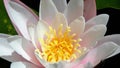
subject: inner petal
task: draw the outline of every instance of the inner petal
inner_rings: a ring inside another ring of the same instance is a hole
[[[50,26],[49,27],[49,31],[45,33],[45,38],[40,38],[39,41],[41,45],[42,51],[41,51],[38,49],[36,49],[36,52],[39,53],[40,58],[44,59],[46,61],[51,63],[55,63],[61,61],[72,61],[74,59],[78,58],[77,54],[80,54],[78,55],[82,54],[82,53],[81,49],[83,50],[81,47],[80,49],[81,45],[78,43],[82,40],[79,38],[77,39],[75,38],[76,34],[74,33],[72,34],[70,33],[71,31],[70,27],[66,27],[66,31],[65,29],[63,33],[63,24],[60,24],[57,31],[56,29],[55,29]]]

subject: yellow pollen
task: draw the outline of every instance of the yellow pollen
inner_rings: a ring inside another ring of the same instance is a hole
[[[80,47],[79,41],[80,43],[81,39],[77,39],[77,41],[75,38],[76,34],[74,33],[72,34],[70,33],[71,31],[70,27],[66,27],[65,31],[63,28],[63,24],[62,24],[57,28],[59,29],[55,29],[50,26],[49,25],[49,30],[50,31],[46,32],[45,36],[47,36],[43,39],[39,39],[40,44],[41,42],[41,46],[42,50],[41,53],[38,54],[43,58],[41,59],[43,59],[48,62],[53,63],[55,63],[61,61],[70,61],[77,58],[76,53],[81,53],[81,50],[78,50],[79,46]],[[39,52],[38,49],[35,50]]]

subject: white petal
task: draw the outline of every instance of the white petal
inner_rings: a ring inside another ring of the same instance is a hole
[[[101,14],[101,15],[96,16],[91,19],[87,21],[85,27],[86,25],[85,30],[86,30],[95,25],[97,25],[102,24],[107,25],[107,23],[109,19],[109,15],[105,14]]]
[[[115,43],[120,46],[120,34],[113,34],[115,35],[110,35],[106,36],[99,41],[98,40],[97,46],[101,45],[101,44],[106,42],[110,42],[110,41]],[[108,57],[108,58],[120,53],[120,47],[118,47],[116,51],[111,55]]]
[[[10,46],[7,40],[7,38],[11,35],[1,34],[0,35],[0,57],[6,60],[11,62],[18,61],[25,61],[25,59],[24,59],[13,50]]]
[[[99,41],[97,45],[99,45],[103,43],[111,41],[119,45],[120,45],[120,34],[112,34],[114,35],[109,35],[104,37]]]
[[[82,32],[83,33],[85,26],[85,20],[81,15],[81,17],[75,20],[71,23],[70,24],[69,26],[71,27],[71,31],[72,35],[74,32],[77,36],[78,38]]]
[[[53,28],[57,30],[60,26],[62,23],[63,27],[62,29],[65,30],[67,26],[68,26],[67,21],[64,15],[65,14],[59,13],[57,13],[54,19],[52,24],[51,24]]]
[[[14,62],[21,61],[28,61],[26,60],[22,57],[22,56],[18,54],[14,51],[12,54],[13,55],[2,56],[0,57],[10,62]]]
[[[25,38],[30,40],[28,33],[26,24],[32,23],[36,23],[38,20],[37,21],[37,16],[26,6],[18,0],[4,0],[4,1],[6,8],[11,20],[12,20],[13,24],[15,27],[18,33],[23,35]]]
[[[6,39],[0,38],[0,56],[5,56],[12,55],[12,54],[14,51],[9,45]]]
[[[107,42],[103,44],[102,45],[97,47],[89,52],[88,55],[80,62],[83,64],[90,62],[93,66],[95,66],[102,60],[103,60],[114,52],[117,48],[118,47],[115,43],[111,42]]]
[[[104,25],[98,25],[94,26],[89,29],[85,32],[84,33],[80,38],[83,40],[80,42],[80,45],[85,47],[90,48],[94,47],[94,46],[98,40],[102,38],[102,36],[103,38],[106,31],[106,26]]]
[[[41,65],[40,64],[36,58],[34,54],[34,50],[35,50],[34,46],[32,45],[33,44],[23,38],[19,37],[20,36],[16,36],[14,37],[8,38],[9,43],[12,48],[19,54],[24,58],[29,61],[37,65]]]
[[[35,32],[35,30],[36,24],[29,24],[27,28],[28,28],[28,31],[32,42],[35,47],[36,48],[37,48],[36,45]]]
[[[28,62],[14,62],[12,63],[10,68],[43,68],[45,67],[41,67],[35,66],[35,65]]]
[[[26,59],[30,60],[31,59],[25,52],[21,46],[22,46],[22,39],[19,37],[14,37],[12,38],[8,38],[8,41],[10,45],[17,53],[21,55],[21,54],[25,54],[23,55]],[[16,41],[16,39],[17,39],[17,40]]]
[[[11,36],[7,34],[4,34],[0,33],[0,38],[7,38]]]
[[[70,23],[75,19],[81,16],[83,16],[83,6],[84,8],[83,4],[83,0],[70,0],[70,2],[68,4],[67,8],[66,8],[64,13],[67,18],[68,22],[69,23]]]
[[[14,51],[9,45],[6,39],[10,36],[5,34],[0,34],[0,56],[3,56],[12,55],[12,54]]]
[[[66,0],[54,0],[52,1],[56,4],[55,5],[59,12],[63,13],[66,7],[67,7],[67,3]]]
[[[36,31],[38,39],[43,38],[44,38],[44,34],[49,30],[49,26],[48,25],[45,21],[42,21],[40,20],[37,25],[36,27]]]
[[[114,56],[120,53],[120,47],[119,44],[117,48],[114,52],[114,54],[113,52],[110,56],[106,57],[106,59]],[[117,45],[117,44],[116,43],[116,45]]]
[[[40,16],[40,20],[43,20],[47,22],[47,23],[51,23],[53,19],[53,18],[57,12],[57,10],[52,0],[41,0],[40,4],[39,15]]]

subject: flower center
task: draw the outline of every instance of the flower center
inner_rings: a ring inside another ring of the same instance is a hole
[[[61,61],[70,61],[77,58],[76,53],[81,53],[81,50],[78,50],[79,46],[80,47],[79,41],[80,43],[81,39],[77,39],[77,41],[75,38],[76,34],[70,34],[71,30],[70,31],[70,27],[66,27],[66,28],[63,32],[63,25],[61,24],[58,28],[57,30],[53,29],[50,25],[49,30],[50,31],[46,32],[45,36],[47,36],[43,39],[41,39],[39,40],[41,44],[42,52],[40,54],[42,58],[48,62],[53,63]]]

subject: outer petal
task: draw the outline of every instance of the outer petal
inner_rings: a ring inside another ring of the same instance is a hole
[[[5,6],[7,10],[8,14],[10,17],[10,18],[12,21],[18,33],[22,35],[27,39],[30,40],[29,35],[28,33],[26,24],[32,23],[36,23],[38,20],[37,16],[26,6],[18,0],[4,0]]]
[[[93,66],[96,66],[100,61],[105,59],[106,57],[110,55],[117,49],[118,45],[112,42],[107,42],[105,43],[100,46],[99,46],[96,48],[90,51],[88,54],[80,63],[83,64],[90,62]]]
[[[38,67],[35,65],[31,63],[27,62],[14,62],[12,63],[10,68],[45,68],[43,67]]]
[[[8,55],[2,56],[0,57],[10,62],[14,62],[21,61],[28,61],[26,60],[22,57],[22,56],[18,54],[14,51],[12,54],[13,55]]]
[[[57,12],[57,9],[54,4],[52,0],[41,0],[39,12],[40,20],[43,20],[47,22],[47,23],[51,23],[53,19],[53,18]]]
[[[8,38],[9,43],[12,48],[19,54],[24,58],[29,61],[37,65],[41,66],[41,65],[36,58],[34,54],[34,50],[35,50],[34,46],[32,45],[33,44],[28,41],[20,37],[16,36],[14,37]]]
[[[115,43],[120,46],[120,34],[116,34],[114,35],[110,35],[106,36],[100,40],[97,44],[97,46],[101,45],[101,44],[106,42],[110,42],[110,41]],[[120,47],[117,48],[117,49],[112,55],[108,56],[108,58],[120,53]]]
[[[86,21],[95,16],[96,16],[96,10],[97,12],[96,7],[96,1],[94,0],[84,0],[84,16]]]
[[[0,33],[0,38],[7,38],[11,36],[7,34],[4,34]]]
[[[85,31],[83,35],[81,35],[80,39],[81,37],[82,41],[80,43],[81,46],[89,48],[95,47],[94,46],[98,40],[102,38],[102,36],[103,38],[106,31],[106,26],[104,25],[97,25],[92,27],[91,28],[86,31]]]
[[[103,43],[111,41],[119,45],[120,45],[120,34],[116,34],[112,35],[109,35],[104,37],[100,40],[99,41],[97,45],[101,45]]]
[[[107,14],[102,14],[97,16],[96,16],[86,22],[85,29],[86,30],[95,25],[103,24],[106,25],[108,21],[109,17]]]
[[[75,20],[71,23],[70,24],[69,26],[71,27],[71,32],[72,34],[75,33],[77,34],[77,38],[81,37],[80,36],[80,33],[81,35],[84,31],[85,26],[85,22],[84,17],[80,16],[82,17],[79,17],[79,18]]]
[[[18,61],[25,61],[25,59],[24,59],[13,50],[10,46],[7,40],[7,38],[11,35],[1,34],[0,35],[0,57],[11,62]]]
[[[57,8],[59,12],[63,13],[66,7],[67,7],[67,3],[66,0],[53,0],[54,4],[55,2],[56,8]]]
[[[8,35],[6,35],[0,34],[0,56],[3,56],[12,55],[12,54],[14,51],[9,45],[6,39],[6,38],[10,36]]]
[[[67,8],[66,8],[64,13],[67,18],[68,22],[69,23],[70,23],[75,19],[81,16],[83,16],[83,0],[70,0],[69,4],[68,4]]]

